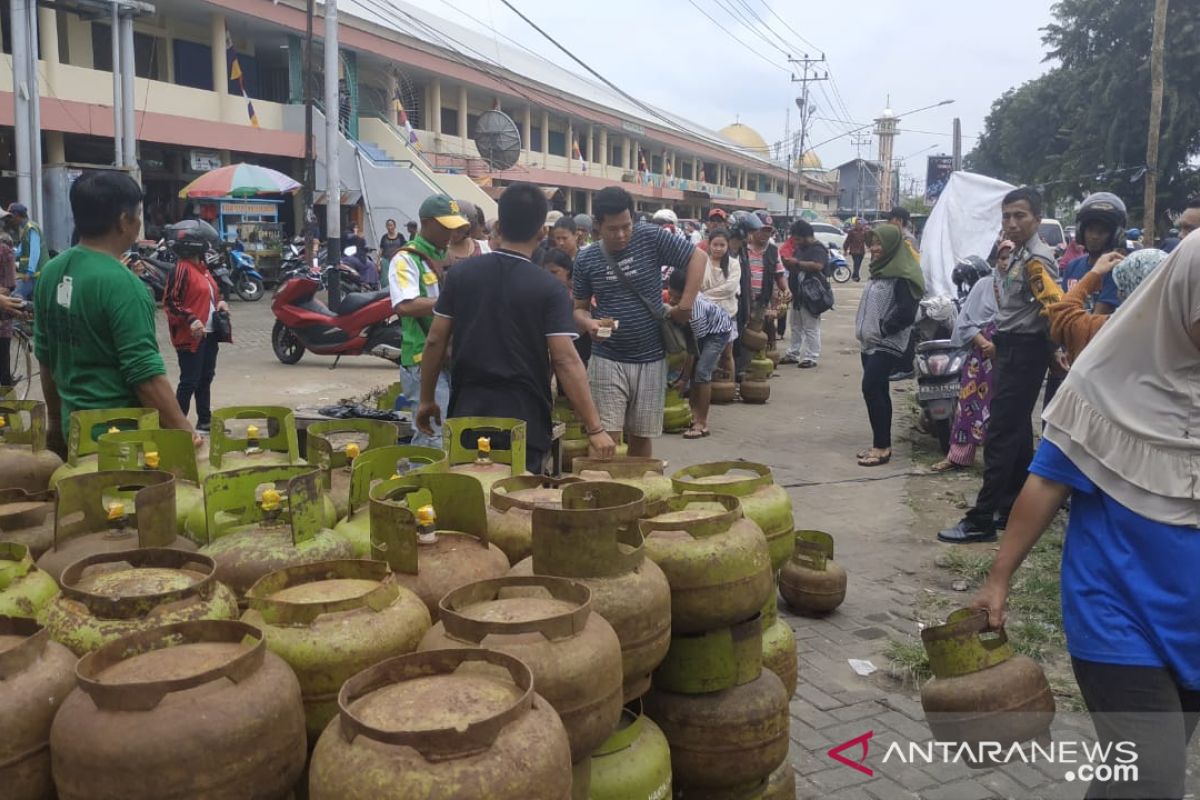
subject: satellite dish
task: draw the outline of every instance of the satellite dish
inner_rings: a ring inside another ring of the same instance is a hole
[[[481,156],[488,164],[490,168],[497,170],[505,170],[514,166],[518,161],[522,148],[520,132],[514,120],[502,111],[493,109],[483,113],[477,120],[474,141]]]

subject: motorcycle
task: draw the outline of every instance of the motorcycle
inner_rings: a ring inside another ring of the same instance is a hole
[[[205,253],[204,258],[205,265],[215,279],[223,299],[228,301],[236,290],[232,278],[232,273],[224,254],[218,250],[210,247]]]
[[[156,303],[162,303],[170,275],[174,268],[174,264],[160,264],[152,257],[142,255],[138,249],[132,249],[125,254],[124,262],[142,281],[151,293]]]
[[[917,377],[917,398],[924,430],[937,437],[942,454],[948,453],[955,409],[961,388],[961,370],[968,354],[965,350],[954,345],[950,341],[960,301],[942,297],[922,299],[912,335],[919,339],[914,352]]]
[[[852,272],[845,258],[837,246],[830,245],[828,248],[829,256],[828,269],[831,278],[838,283],[845,283],[851,279]]]
[[[321,288],[321,281],[309,273],[299,273],[285,279],[273,298],[272,310],[276,320],[272,333],[272,347],[277,358],[284,364],[296,364],[307,350],[319,355],[332,355],[336,357],[331,369],[336,368],[342,356],[368,354],[399,363],[402,337],[400,320],[395,316],[388,291],[341,293],[340,270],[326,270],[330,275],[329,295],[331,308],[317,300],[315,295]]]
[[[261,300],[264,293],[264,282],[261,274],[257,271],[254,258],[243,250],[233,249],[228,253],[231,266],[231,278],[236,292],[242,300],[251,302]]]

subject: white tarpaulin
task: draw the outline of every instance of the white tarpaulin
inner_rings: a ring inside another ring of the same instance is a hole
[[[956,296],[956,290],[951,277],[955,263],[968,256],[975,255],[987,259],[1001,226],[1001,202],[1004,196],[1015,187],[1003,181],[972,173],[954,172],[930,214],[922,234],[920,255],[926,283],[927,296]]]

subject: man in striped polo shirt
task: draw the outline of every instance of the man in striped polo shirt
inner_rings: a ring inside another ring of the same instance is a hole
[[[662,269],[664,265],[687,271],[686,285],[678,304],[669,312],[678,324],[688,325],[708,258],[687,240],[650,223],[633,223],[633,197],[621,187],[609,187],[598,192],[593,201],[593,215],[600,239],[579,252],[573,274],[576,322],[581,332],[592,337],[594,344],[589,369],[590,386],[604,427],[612,434],[623,433],[631,456],[652,456],[652,439],[661,435],[666,383],[666,353],[659,330],[659,319],[669,311],[662,301]],[[627,279],[623,283],[613,271],[614,266]]]

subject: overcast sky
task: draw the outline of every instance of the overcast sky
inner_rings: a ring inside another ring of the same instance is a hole
[[[798,117],[794,104],[800,86],[790,82],[782,49],[797,57],[824,52],[833,81],[812,85],[811,98],[818,108],[808,137],[827,168],[855,157],[850,135],[819,144],[878,117],[889,97],[893,111],[903,112],[952,98],[956,103],[904,117],[894,151],[897,158],[911,158],[903,172],[923,180],[926,155],[951,152],[950,133],[954,116],[962,118],[964,153],[970,150],[993,100],[1009,87],[1041,75],[1047,68],[1039,29],[1051,20],[1050,0],[1008,0],[1004,4],[947,0],[824,2],[804,0],[618,0],[569,4],[562,0],[510,0],[516,6],[596,70],[632,95],[716,130],[738,119],[756,129],[770,143],[784,138],[786,110],[791,106],[793,131]],[[568,61],[498,0],[427,0],[426,9],[492,35],[489,26],[560,64]],[[756,32],[734,16],[733,10],[754,24]],[[751,9],[770,26],[770,32],[747,10]],[[877,142],[872,138],[869,154],[876,155]],[[807,40],[802,42],[779,18]]]

